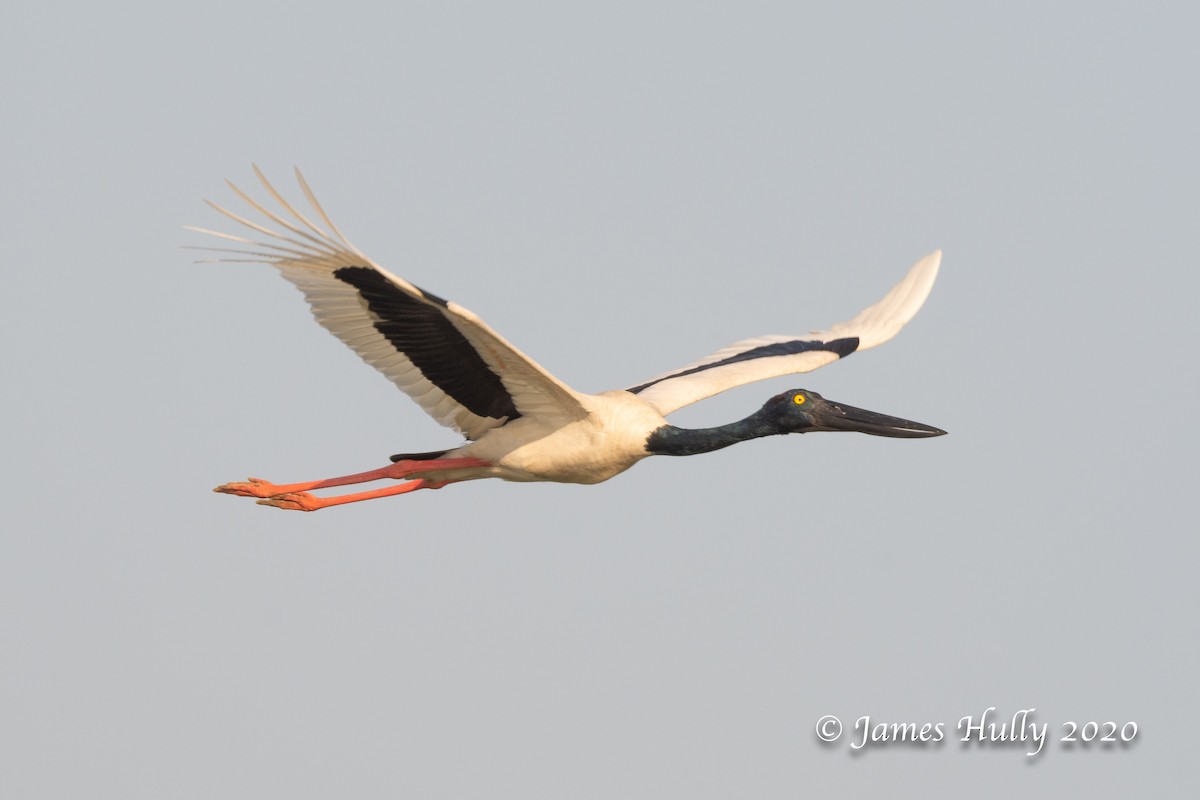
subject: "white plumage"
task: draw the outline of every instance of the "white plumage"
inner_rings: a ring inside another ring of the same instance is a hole
[[[739,355],[769,346],[801,341],[828,343],[842,339],[857,338],[859,342],[854,351],[858,352],[881,344],[894,337],[922,306],[932,288],[940,265],[941,251],[935,251],[917,262],[900,282],[879,302],[863,310],[850,321],[839,323],[824,331],[814,331],[802,336],[770,335],[738,341],[686,367],[656,377],[639,396],[665,415],[685,406],[737,386],[779,376],[809,372],[839,359],[838,353],[822,350],[809,350],[793,354],[761,357],[694,372],[697,368],[731,359]]]
[[[324,229],[286,201],[255,167],[260,182],[282,209],[273,212],[230,183],[235,192],[279,231],[210,203],[216,210],[264,237],[259,240],[198,228],[191,229],[238,243],[238,249],[206,248],[226,254],[219,260],[264,262],[274,266],[305,295],[318,322],[396,384],[436,420],[464,435],[470,442],[447,451],[396,457],[391,467],[336,479],[280,486],[255,479],[221,486],[216,491],[257,497],[270,506],[307,510],[484,477],[587,483],[601,482],[653,454],[683,455],[715,449],[742,439],[777,433],[848,429],[894,436],[928,436],[943,433],[935,428],[879,415],[850,428],[842,408],[812,393],[793,396],[784,422],[782,394],[747,420],[707,432],[687,431],[668,425],[665,414],[735,386],[785,374],[808,372],[855,351],[873,347],[890,339],[916,314],[931,290],[940,263],[940,251],[921,259],[884,298],[846,322],[802,336],[766,336],[739,341],[699,361],[625,390],[589,395],[573,391],[535,363],[469,311],[417,287],[371,261],[340,234],[297,170],[298,182]],[[307,490],[382,478],[412,479],[398,487],[322,499]],[[843,416],[830,423],[830,407]]]

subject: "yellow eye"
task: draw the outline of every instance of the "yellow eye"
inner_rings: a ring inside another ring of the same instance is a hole
[[[803,405],[806,401],[806,397],[802,394],[798,394],[800,393],[794,395],[792,399],[794,404],[799,405]]]

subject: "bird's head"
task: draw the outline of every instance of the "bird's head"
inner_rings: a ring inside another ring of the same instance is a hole
[[[902,438],[919,438],[945,435],[945,431],[930,426],[829,401],[817,393],[802,389],[794,389],[771,398],[762,408],[785,433],[803,433],[815,431],[855,431],[872,435]]]

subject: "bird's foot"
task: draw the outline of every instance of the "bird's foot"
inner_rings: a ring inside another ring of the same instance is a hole
[[[490,462],[474,458],[456,459],[402,460],[381,469],[317,481],[279,485],[257,478],[250,478],[246,481],[229,483],[216,487],[215,492],[239,496],[259,498],[258,503],[287,510],[313,511],[327,507],[405,493],[424,488],[440,488],[456,480],[420,478],[405,481],[399,485],[355,494],[320,497],[310,494],[310,490],[318,490],[385,479],[402,480],[415,474],[430,472],[491,467]]]
[[[240,496],[264,498],[269,498],[283,494],[288,491],[287,487],[282,487],[261,479],[251,477],[246,482],[233,482],[224,484],[215,488],[214,492]]]
[[[317,497],[307,492],[290,492],[273,496],[266,497],[257,501],[258,504],[287,510],[308,511],[314,511],[332,504],[326,499]]]

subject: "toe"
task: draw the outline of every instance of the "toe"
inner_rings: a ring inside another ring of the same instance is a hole
[[[305,492],[293,492],[266,497],[257,501],[259,504],[287,510],[312,511],[321,507],[319,498]]]
[[[224,484],[215,488],[214,492],[229,494],[237,496],[243,496],[265,498],[280,494],[281,490],[272,483],[255,478],[251,478],[244,482],[233,482]]]

